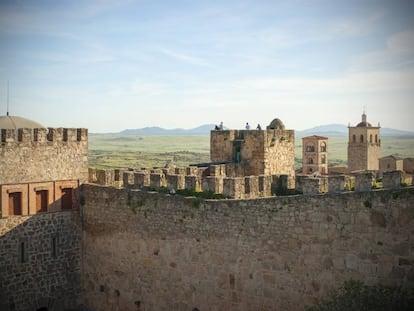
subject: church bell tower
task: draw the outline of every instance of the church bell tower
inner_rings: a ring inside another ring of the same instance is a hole
[[[379,171],[379,159],[381,156],[380,126],[374,127],[367,121],[367,117],[364,110],[362,116],[362,120],[355,127],[349,126],[348,153],[348,169],[350,172],[364,170],[375,171]]]

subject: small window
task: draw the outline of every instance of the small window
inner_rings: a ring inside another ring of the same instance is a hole
[[[326,164],[326,157],[324,154],[321,158],[321,162],[322,164]]]
[[[22,215],[22,193],[20,192],[12,192],[14,193],[9,193],[9,216],[18,215]]]
[[[373,141],[373,135],[371,133],[370,138],[370,143],[374,142]]]
[[[356,135],[353,135],[352,138],[352,140],[355,144],[356,140]]]
[[[360,135],[360,142],[363,143],[364,141],[364,136],[362,135]]]
[[[315,147],[312,145],[307,145],[305,150],[307,151],[305,152],[314,152],[315,151]]]
[[[40,191],[36,191],[36,212],[47,212],[48,202],[48,191],[46,190],[38,190]]]
[[[58,241],[57,236],[53,236],[51,240],[51,256],[54,258],[58,257],[57,256],[57,247]]]
[[[324,142],[322,142],[320,146],[321,150],[321,152],[326,152],[326,143]]]
[[[18,248],[18,258],[20,263],[24,263],[28,261],[27,247],[27,243],[28,244],[26,240],[22,241],[19,241]]]
[[[312,158],[309,158],[308,160],[308,164],[313,164],[314,163]]]
[[[376,133],[375,138],[375,143],[378,143],[378,135]]]
[[[39,132],[37,128],[33,130],[33,138],[36,143],[38,140],[38,138]]]
[[[64,128],[63,131],[63,141],[67,142],[68,140],[68,132],[67,128]]]

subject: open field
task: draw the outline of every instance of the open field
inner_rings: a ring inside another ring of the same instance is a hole
[[[147,136],[112,134],[89,134],[89,166],[97,168],[132,168],[162,166],[169,162],[177,166],[186,166],[190,164],[210,162],[210,139],[209,135],[192,136],[175,135],[165,136]],[[414,157],[414,137],[388,137],[386,136],[381,138],[382,142],[382,155],[385,156],[393,154],[402,157]],[[328,159],[330,164],[346,165],[347,156],[347,150],[348,136],[342,137],[329,137],[328,144]],[[296,137],[296,148],[295,152],[296,168],[301,167],[302,149],[302,141],[301,137]]]
[[[210,161],[210,152],[209,147],[210,143],[210,139],[208,135],[198,136],[183,136],[179,135],[167,136],[145,136],[131,135],[109,134],[89,134],[89,166],[97,168],[132,168],[162,166],[171,161],[175,166],[186,166],[190,164],[201,163]]]

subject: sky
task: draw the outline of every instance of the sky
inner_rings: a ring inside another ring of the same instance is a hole
[[[200,125],[223,122],[229,128],[244,128],[245,123],[267,125],[275,118],[280,118],[288,129],[301,130],[324,124],[358,124],[364,109],[371,124],[414,132],[414,1],[392,0],[346,0],[270,0],[171,1],[151,0],[147,1],[115,0],[87,1],[1,0],[0,5],[0,115],[10,114],[26,117],[50,127],[86,127],[91,132],[114,132],[128,129],[158,126],[165,128],[193,128]]]

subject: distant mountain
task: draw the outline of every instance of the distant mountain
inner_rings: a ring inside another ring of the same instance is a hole
[[[296,135],[301,136],[319,135],[324,136],[346,136],[348,133],[348,127],[344,125],[340,124],[330,124],[328,125],[324,125],[318,126],[300,131],[296,131]]]
[[[184,129],[180,128],[172,129],[166,129],[159,127],[148,127],[137,129],[127,129],[120,132],[118,134],[131,135],[200,135],[208,135],[213,128],[214,130],[215,124],[207,124],[191,129]],[[296,136],[300,137],[314,135],[326,136],[330,137],[335,136],[348,136],[348,126],[341,124],[329,124],[327,125],[322,125],[300,131],[296,131]],[[381,135],[386,136],[414,136],[414,132],[404,131],[388,128],[381,128]]]
[[[328,125],[323,125],[300,131],[296,131],[297,136],[308,136],[312,135],[331,136],[348,136],[348,128],[346,125],[338,124],[330,124]],[[398,130],[389,128],[380,128],[380,132],[382,136],[414,136],[414,132]]]
[[[183,129],[179,128],[173,129],[166,129],[158,127],[147,127],[139,129],[127,129],[120,132],[120,134],[131,135],[205,135],[210,133],[210,131],[214,129],[215,125],[213,124],[207,124],[191,129]]]

